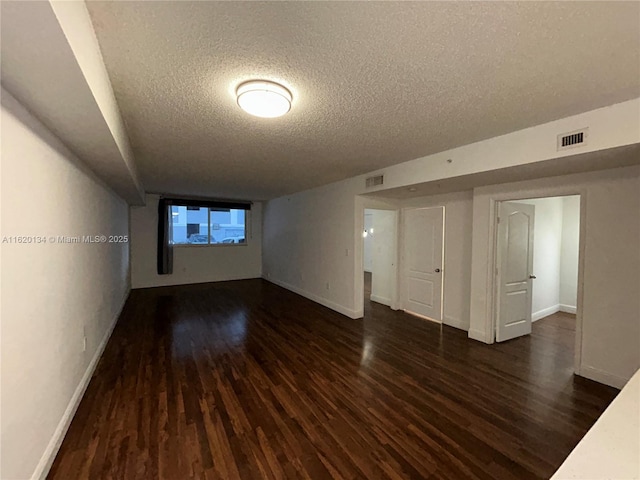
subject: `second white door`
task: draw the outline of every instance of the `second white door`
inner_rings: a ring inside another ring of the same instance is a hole
[[[443,254],[444,207],[424,208],[408,209],[404,211],[403,226],[404,240],[403,244],[402,293],[404,311],[426,317],[437,322],[442,322],[442,300]]]
[[[500,342],[528,334],[532,332],[532,282],[535,277],[532,273],[534,232],[535,206],[513,202],[500,202],[499,215],[497,250],[497,283],[498,289],[496,341]]]

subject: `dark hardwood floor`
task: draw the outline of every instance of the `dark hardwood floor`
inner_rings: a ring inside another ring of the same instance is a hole
[[[466,332],[438,325],[367,302],[365,319],[352,320],[262,280],[243,281],[138,290],[132,292],[48,476],[53,479],[219,479],[308,478],[380,479],[385,478],[508,479],[549,478],[614,397],[617,390],[572,375],[574,320],[563,313],[536,322],[531,336],[492,346],[468,340]]]

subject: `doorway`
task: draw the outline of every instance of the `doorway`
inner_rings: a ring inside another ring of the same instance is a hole
[[[496,244],[496,290],[495,294],[496,308],[496,341],[501,342],[532,333],[535,328],[534,322],[541,322],[536,328],[564,335],[576,335],[576,314],[578,310],[578,277],[580,230],[580,195],[537,198],[503,201],[498,202],[496,224],[497,239]]]
[[[392,210],[364,209],[363,250],[364,298],[366,306],[368,300],[395,308],[397,276],[397,211]]]

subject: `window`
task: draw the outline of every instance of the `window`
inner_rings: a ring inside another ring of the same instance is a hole
[[[214,245],[221,244],[234,245],[246,244],[246,211],[243,209],[202,207],[171,205],[172,233],[172,244],[177,245]]]

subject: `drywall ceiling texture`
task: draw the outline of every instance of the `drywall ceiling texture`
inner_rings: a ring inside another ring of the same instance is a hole
[[[542,2],[477,3],[444,2],[89,2],[88,7],[147,191],[269,199],[510,132],[640,96],[640,3]],[[233,90],[243,81],[256,78],[281,81],[294,95],[292,111],[282,118],[266,120],[248,116],[237,107]]]

